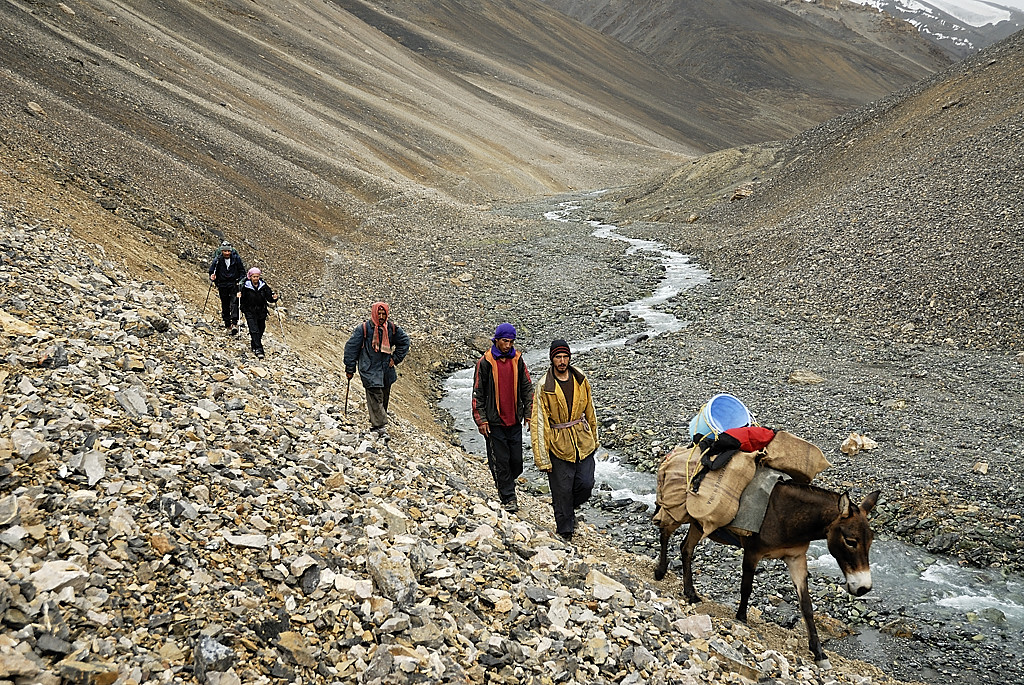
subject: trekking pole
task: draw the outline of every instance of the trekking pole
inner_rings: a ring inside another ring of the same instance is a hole
[[[208,292],[202,311],[201,316],[201,320],[205,315],[205,310],[208,303],[209,298],[212,291],[213,281],[210,281]]]
[[[351,382],[351,377],[348,377],[347,381],[344,405],[343,415],[347,416],[347,407],[349,394],[349,390]]]
[[[277,313],[277,319],[278,317],[282,338],[282,343],[284,340],[284,331],[282,319],[281,314],[279,308],[275,306],[275,310]]]

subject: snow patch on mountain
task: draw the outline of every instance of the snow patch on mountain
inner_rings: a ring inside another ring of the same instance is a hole
[[[958,56],[969,54],[1003,38],[1024,26],[1024,0],[1000,0],[996,2],[979,0],[851,0],[856,3],[878,9],[905,20],[915,26],[924,36]]]

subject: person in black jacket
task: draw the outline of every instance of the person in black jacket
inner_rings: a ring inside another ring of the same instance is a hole
[[[251,340],[251,348],[254,354],[261,360],[266,356],[262,343],[262,337],[265,331],[269,303],[278,301],[278,297],[261,278],[261,269],[254,267],[247,272],[248,278],[241,288],[238,297],[240,308],[245,317]]]
[[[217,286],[222,306],[222,317],[226,330],[232,335],[237,334],[239,317],[238,300],[239,284],[246,279],[246,268],[237,251],[229,243],[225,242],[221,245],[219,253],[215,256],[208,269],[210,280]]]

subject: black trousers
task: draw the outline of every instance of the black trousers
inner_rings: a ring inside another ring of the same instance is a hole
[[[218,293],[221,301],[222,313],[222,317],[225,327],[229,328],[238,324],[239,317],[238,286],[233,284],[228,287],[222,287],[218,286]]]
[[[265,332],[266,324],[266,318],[258,318],[253,315],[251,316],[247,314],[245,318],[251,340],[251,348],[253,352],[263,354],[264,350],[262,342],[262,338]]]
[[[552,455],[552,468],[548,475],[549,485],[552,497],[552,504],[556,526],[556,532],[560,534],[573,533],[576,527],[575,509],[590,499],[595,482],[595,473],[596,459],[593,453],[580,461],[575,463],[562,460]]]
[[[516,501],[515,481],[523,472],[522,425],[518,424],[511,426],[498,425],[490,423],[490,433],[486,440],[488,466],[493,478],[502,504]]]

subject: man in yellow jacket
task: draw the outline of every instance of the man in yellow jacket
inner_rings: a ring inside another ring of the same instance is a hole
[[[595,454],[599,443],[597,422],[589,382],[582,372],[571,365],[571,351],[566,341],[559,339],[551,343],[549,355],[552,364],[550,370],[539,381],[534,394],[531,440],[535,464],[539,470],[548,474],[557,534],[567,540],[571,539],[576,527],[575,510],[590,498],[595,481]]]

